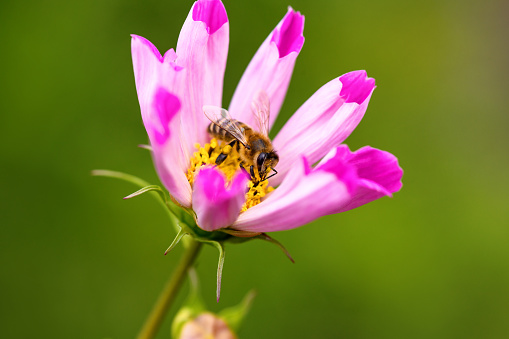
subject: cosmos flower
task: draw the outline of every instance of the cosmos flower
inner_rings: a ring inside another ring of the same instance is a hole
[[[342,143],[361,121],[375,87],[375,81],[363,71],[350,72],[332,80],[319,89],[297,110],[271,143],[279,156],[279,162],[276,167],[278,174],[260,183],[242,170],[238,150],[210,136],[207,129],[211,122],[204,114],[203,107],[208,105],[221,107],[223,82],[229,42],[229,23],[225,8],[220,0],[199,0],[194,3],[179,35],[176,50],[170,49],[163,56],[152,43],[140,36],[132,35],[132,53],[136,86],[143,120],[150,142],[156,171],[175,203],[194,211],[196,224],[205,231],[224,229],[248,232],[268,232],[293,229],[325,215],[347,211],[397,191],[401,188],[402,171],[395,156],[387,152],[367,146],[353,152]],[[285,98],[296,59],[303,46],[304,16],[291,8],[262,44],[246,69],[234,94],[228,110],[233,118],[255,128],[256,122],[251,106],[256,93],[266,92],[270,103],[269,127],[273,125]],[[227,160],[216,166],[216,158],[223,153]]]

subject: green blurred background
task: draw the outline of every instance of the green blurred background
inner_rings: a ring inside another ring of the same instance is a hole
[[[367,144],[395,153],[405,171],[403,190],[392,199],[386,198],[346,213],[325,217],[300,229],[271,234],[285,244],[297,262],[293,265],[272,244],[259,242],[228,246],[220,304],[215,304],[216,249],[207,246],[200,256],[198,269],[205,298],[213,311],[235,304],[253,287],[259,294],[240,334],[240,338],[509,338],[509,197],[508,117],[509,59],[507,1],[303,1],[225,1],[230,21],[230,51],[225,79],[224,106],[228,104],[238,80],[259,45],[291,6],[306,16],[305,43],[300,55],[277,128],[318,88],[331,79],[352,70],[365,69],[378,83],[365,117],[347,142],[354,150]],[[127,201],[120,199],[136,189],[128,183],[90,176],[90,169],[103,168],[129,172],[156,184],[158,180],[148,152],[136,147],[147,140],[141,120],[132,71],[129,34],[136,33],[149,39],[162,51],[172,48],[193,1],[2,1],[0,8],[1,45],[0,138],[1,143],[0,337],[9,338],[133,338],[182,252],[180,247],[168,256],[161,255],[175,235],[163,210],[150,195]],[[165,323],[158,338],[170,338],[169,321]]]

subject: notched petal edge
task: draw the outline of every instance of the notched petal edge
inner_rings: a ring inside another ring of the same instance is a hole
[[[299,53],[305,41],[303,34],[304,26],[304,16],[299,13],[301,12],[295,12],[290,6],[288,12],[282,22],[281,27],[275,30],[270,41],[275,43],[278,49],[279,54],[279,58],[282,58],[293,52]]]
[[[192,19],[195,21],[200,21],[205,23],[208,34],[213,34],[223,26],[228,20],[226,10],[224,6],[221,1],[217,0],[200,0],[195,3],[193,8]]]
[[[339,81],[343,84],[340,92],[340,96],[344,98],[346,103],[354,102],[360,105],[364,102],[375,88],[375,78],[369,78],[365,70],[360,70],[347,73],[339,77]]]

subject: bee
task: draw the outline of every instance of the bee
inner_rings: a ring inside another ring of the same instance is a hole
[[[268,136],[269,128],[270,106],[268,95],[263,91],[259,91],[256,95],[251,105],[252,110],[257,121],[258,127],[257,131],[246,124],[232,118],[226,109],[213,106],[203,106],[204,113],[211,123],[208,127],[208,132],[214,137],[227,143],[231,146],[237,148],[241,161],[241,168],[246,168],[243,166],[249,166],[251,178],[257,181],[255,170],[256,170],[261,182],[268,179],[278,173],[274,167],[279,163],[279,157],[274,149]],[[217,165],[221,164],[228,156],[224,154],[220,154],[216,160]],[[268,176],[270,170],[274,171],[273,175]]]

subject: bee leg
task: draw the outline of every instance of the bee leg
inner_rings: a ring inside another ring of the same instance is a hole
[[[216,159],[216,162],[215,160],[216,165],[219,165],[226,160],[226,159],[228,155],[226,154],[221,153]],[[234,144],[238,141],[235,139],[229,143],[229,147],[230,145],[232,148],[236,145]]]
[[[240,168],[245,174],[249,175],[249,172],[242,166],[240,166]]]
[[[244,166],[244,162],[241,161],[239,165],[240,169],[245,173],[249,175],[249,173]]]
[[[219,154],[215,161],[216,165],[219,165],[226,160],[226,159],[228,155],[226,154],[220,153],[222,154]]]

